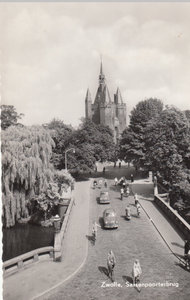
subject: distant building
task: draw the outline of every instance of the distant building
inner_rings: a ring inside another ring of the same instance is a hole
[[[94,103],[92,101],[91,95],[89,89],[87,91],[85,101],[85,117],[92,120],[95,123],[109,126],[113,130],[115,143],[122,132],[126,127],[126,105],[123,101],[119,88],[117,88],[113,101],[112,101],[106,82],[105,76],[103,72],[102,62],[101,61],[99,80],[99,84],[95,98]]]

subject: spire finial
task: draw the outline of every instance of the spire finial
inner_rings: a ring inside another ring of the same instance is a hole
[[[102,54],[100,54],[100,63],[101,61],[100,68],[100,74],[103,75],[103,71],[102,60]]]

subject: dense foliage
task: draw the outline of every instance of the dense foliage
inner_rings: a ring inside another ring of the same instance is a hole
[[[18,119],[21,119],[23,115],[24,114],[18,114],[16,111],[15,107],[11,105],[1,105],[1,127],[3,130],[7,128],[12,125],[17,125]]]
[[[95,161],[102,161],[111,160],[114,154],[114,149],[113,136],[112,132],[108,127],[101,125],[95,125],[92,121],[88,120],[83,120],[81,124],[78,129],[74,130],[74,129],[66,125],[61,121],[57,120],[53,120],[49,125],[48,123],[48,128],[51,129],[51,135],[54,140],[56,146],[53,151],[52,161],[55,167],[59,169],[65,168],[65,152],[69,149],[75,149],[75,152],[71,151],[67,151],[67,166],[70,171],[71,172],[76,174],[84,172],[90,172],[95,166]]]
[[[67,149],[71,143],[72,135],[74,131],[74,130],[71,126],[65,125],[63,121],[55,119],[53,119],[50,123],[45,126],[50,130],[50,134],[53,140],[54,140],[55,146],[52,153],[52,162],[55,168],[61,169],[65,168],[64,153],[66,148]]]
[[[145,162],[146,158],[145,155],[146,151],[145,140],[145,135],[146,127],[149,121],[153,119],[161,113],[163,109],[163,105],[161,101],[157,99],[151,99],[145,100],[138,103],[136,107],[132,110],[130,118],[130,123],[129,127],[125,129],[122,135],[120,143],[120,158],[128,162],[132,161],[135,167],[144,167]]]
[[[54,169],[50,162],[52,154],[52,147],[55,145],[48,131],[42,127],[38,126],[27,127],[11,126],[2,132],[2,143],[1,147],[2,153],[2,203],[3,201],[2,209],[3,223],[5,227],[10,227],[14,225],[16,221],[22,218],[27,218],[30,214],[30,201],[35,195],[39,195],[43,193],[47,190],[49,183],[54,181],[55,173]],[[66,179],[70,180],[69,177]]]
[[[189,111],[183,112],[173,107],[167,107],[163,109],[162,101],[154,99],[149,99],[138,103],[131,113],[130,125],[123,133],[120,145],[120,156],[127,161],[131,161],[136,167],[140,167],[146,170],[151,170],[158,175],[158,179],[170,190],[171,199],[171,204],[174,205],[180,201],[184,205],[180,204],[185,208],[190,207],[190,134]]]
[[[174,108],[167,107],[162,113],[148,124],[146,132],[145,145],[146,143],[146,166],[150,169],[157,173],[159,179],[165,186],[169,188],[170,192],[171,205],[176,207],[177,203],[181,203],[180,206],[184,208],[184,213],[186,212],[186,208],[190,207],[190,125],[184,113]],[[183,211],[181,210],[183,217]]]
[[[180,181],[182,175],[181,171],[190,168],[190,128],[187,120],[185,116],[181,111],[174,108],[167,108],[161,112],[159,116],[156,117],[148,123],[146,130],[145,140],[146,152],[146,165],[150,169],[154,171],[158,171],[164,179],[172,185]]]

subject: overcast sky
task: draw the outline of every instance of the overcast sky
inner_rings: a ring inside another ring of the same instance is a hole
[[[174,105],[183,110],[190,108],[190,3],[85,3],[0,3],[1,32],[2,66],[2,104],[15,105],[17,112],[26,114],[21,122],[26,125],[47,123],[54,118],[62,119],[66,124],[78,125],[85,112],[85,96],[88,86],[94,101],[97,86],[100,64],[100,54],[103,58],[103,67],[111,97],[118,85],[129,112],[140,101],[150,97],[155,97],[163,100],[164,104]]]

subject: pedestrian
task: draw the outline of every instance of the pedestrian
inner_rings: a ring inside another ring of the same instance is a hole
[[[95,179],[93,182],[93,186],[95,189],[97,185],[97,181]]]
[[[97,231],[98,227],[102,227],[100,225],[96,223],[96,221],[93,222],[92,231],[92,235],[94,239],[94,243],[97,237]]]
[[[126,186],[126,188],[125,192],[127,196],[128,197],[130,193],[129,186]]]
[[[154,179],[154,187],[158,186],[157,185],[157,176],[155,174]]]
[[[114,161],[114,169],[116,166],[116,161]]]
[[[121,168],[121,162],[119,162],[119,168]]]
[[[124,192],[123,186],[120,191],[121,196],[121,200],[123,200],[123,196]]]
[[[125,190],[126,184],[125,178],[122,184],[123,185],[123,189]]]
[[[134,196],[135,202],[135,206],[137,206],[138,202],[138,196],[136,192]]]
[[[115,264],[116,266],[116,259],[114,254],[112,250],[111,249],[108,253],[107,258],[107,263],[108,273],[108,277],[110,277],[113,282],[114,277],[114,273],[113,275]]]
[[[111,263],[114,269],[116,263],[116,259],[114,254],[112,250],[111,249],[108,253],[107,260],[107,264],[109,265]]]
[[[107,188],[107,181],[105,179],[104,183],[104,187]]]
[[[126,218],[128,220],[132,219],[131,218],[131,213],[129,205],[125,208]]]
[[[136,259],[133,266],[132,271],[133,283],[135,284],[139,283],[137,282],[140,281],[140,277],[142,273],[142,271],[139,260],[137,259]]]
[[[100,178],[99,180],[99,188],[101,188],[102,184],[102,180]]]
[[[134,178],[132,173],[131,175],[131,183],[135,182],[134,181]]]
[[[117,186],[118,182],[118,180],[116,176],[114,180],[114,185]]]
[[[184,252],[184,256],[187,256],[190,249],[190,241],[186,240],[185,239]]]
[[[138,202],[136,206],[137,210],[137,216],[140,217],[140,208],[141,208],[139,203]]]
[[[103,167],[103,174],[105,174],[105,167]]]

